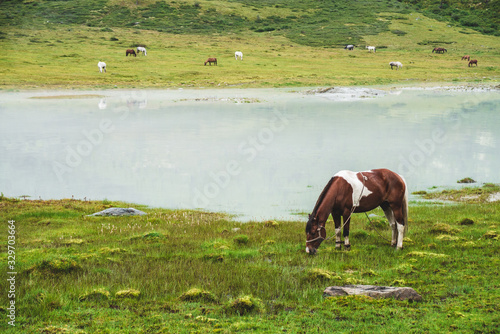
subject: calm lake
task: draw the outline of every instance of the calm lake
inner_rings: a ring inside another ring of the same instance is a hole
[[[307,95],[304,90],[263,89],[96,91],[0,92],[0,190],[5,196],[16,197],[27,194],[32,199],[72,198],[99,200],[117,200],[168,208],[197,208],[238,214],[241,220],[302,219],[295,213],[311,211],[321,190],[337,171],[345,169],[359,171],[382,167],[392,169],[405,177],[411,191],[426,190],[432,187],[457,187],[457,180],[468,177],[481,182],[500,183],[500,95],[498,91],[453,89],[357,89],[351,88]]]

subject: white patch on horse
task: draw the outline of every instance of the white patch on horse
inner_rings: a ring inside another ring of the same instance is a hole
[[[357,175],[358,173],[350,171],[344,170],[334,175],[335,176],[341,177],[351,185],[353,191],[352,195],[353,205],[355,206],[359,206],[360,200],[365,197],[369,196],[372,192],[366,186],[363,182],[358,179]],[[362,173],[371,173],[369,171]],[[365,177],[367,176],[362,176]]]

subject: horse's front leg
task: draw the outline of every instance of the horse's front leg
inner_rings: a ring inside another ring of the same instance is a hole
[[[335,241],[336,239],[335,247],[337,250],[341,250],[342,245],[341,236],[341,216],[332,212],[332,216],[334,221],[335,227]]]

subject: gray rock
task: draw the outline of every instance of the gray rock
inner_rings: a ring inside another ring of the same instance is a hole
[[[133,216],[138,215],[142,216],[148,214],[144,212],[133,208],[109,208],[102,211],[87,216]]]
[[[391,287],[385,286],[363,285],[347,285],[345,286],[334,286],[328,287],[324,290],[323,297],[330,297],[350,295],[365,295],[374,298],[393,298],[399,300],[404,300],[421,301],[422,297],[413,289],[409,287]]]

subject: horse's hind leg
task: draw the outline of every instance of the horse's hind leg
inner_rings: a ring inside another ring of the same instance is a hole
[[[392,232],[391,247],[395,247],[397,243],[397,239],[398,235],[396,219],[395,220],[394,214],[390,206],[386,205],[387,206],[382,206],[384,213],[390,224]]]
[[[405,231],[403,211],[402,207],[393,203],[386,208],[383,208],[387,218],[390,220],[392,229],[392,238],[391,245],[396,247],[398,249],[403,249],[403,240]]]

